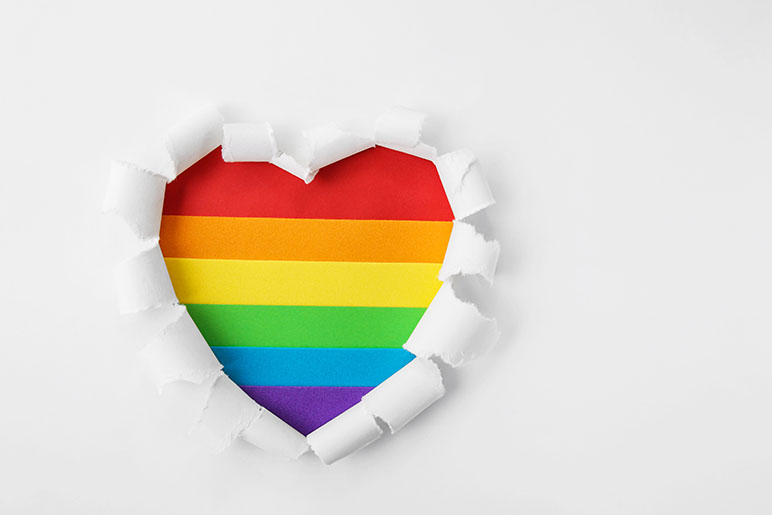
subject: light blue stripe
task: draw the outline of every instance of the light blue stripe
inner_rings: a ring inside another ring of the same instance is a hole
[[[212,350],[223,365],[224,371],[236,384],[255,386],[377,386],[412,360],[414,355],[403,349],[367,348],[360,349],[346,348],[288,348],[266,347],[212,347]]]

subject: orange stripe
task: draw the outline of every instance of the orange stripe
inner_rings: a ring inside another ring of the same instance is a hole
[[[452,228],[452,222],[436,221],[374,220],[223,217],[163,215],[160,235],[160,245],[165,257],[254,260],[337,261],[432,263],[442,263]]]

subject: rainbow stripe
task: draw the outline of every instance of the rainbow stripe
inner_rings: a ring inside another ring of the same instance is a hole
[[[269,163],[224,163],[216,149],[167,186],[162,222],[160,243],[178,299],[184,304],[228,374],[248,394],[305,435],[360,401],[361,397],[415,357],[401,348],[441,285],[437,278],[452,228],[453,215],[432,162],[378,146],[324,168],[309,186]]]

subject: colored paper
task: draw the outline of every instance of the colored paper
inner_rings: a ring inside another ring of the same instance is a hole
[[[402,348],[424,312],[424,308],[308,306],[221,305],[217,304],[188,304],[187,308],[207,342],[212,346],[230,346],[237,342],[241,346],[278,347],[346,348]]]
[[[240,260],[222,260],[179,258],[166,258],[166,265],[180,302],[200,304],[304,305],[325,306],[427,307],[441,285],[437,277],[441,265],[432,263],[386,263]]]

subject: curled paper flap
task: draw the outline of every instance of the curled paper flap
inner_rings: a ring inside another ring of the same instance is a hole
[[[454,367],[461,365],[484,354],[498,339],[499,333],[495,320],[483,316],[473,304],[464,302],[456,297],[452,288],[452,280],[443,284],[403,347],[417,356],[427,358],[436,356]]]
[[[312,170],[317,170],[335,162],[374,146],[373,140],[343,131],[334,125],[330,124],[304,132],[305,137],[310,147],[312,157],[309,166]]]
[[[105,212],[115,213],[128,224],[140,239],[158,238],[166,183],[165,179],[161,176],[127,163],[119,162],[113,162],[112,164],[103,208]]]
[[[245,441],[261,449],[293,460],[297,459],[303,454],[308,451],[309,447],[304,436],[268,410],[263,408],[260,416],[254,419],[241,435]]]
[[[402,107],[393,107],[376,119],[375,134],[375,143],[382,146],[416,147],[420,141],[424,123],[427,117],[427,114]]]
[[[453,212],[456,219],[461,220],[495,203],[493,196],[480,170],[476,158],[469,150],[459,150],[438,157],[434,161]]]
[[[262,123],[232,123],[223,125],[222,155],[224,162],[256,162],[271,161],[278,153],[272,128],[268,122]]]
[[[156,242],[154,246],[117,265],[115,272],[116,289],[118,298],[119,310],[122,314],[134,313],[154,307],[178,303],[159,245]]]
[[[212,106],[207,106],[187,118],[170,129],[164,138],[166,149],[174,165],[173,174],[167,179],[171,180],[222,144],[222,136],[223,118],[217,109]]]
[[[444,259],[443,264],[438,277],[441,281],[445,281],[454,275],[460,274],[465,275],[479,274],[492,283],[500,251],[499,243],[495,240],[491,241],[486,240],[472,225],[457,220],[453,222],[453,227]]]
[[[229,378],[222,374],[215,381],[211,388],[208,400],[199,420],[199,426],[212,440],[213,445],[217,451],[223,450],[231,444],[234,439],[242,435],[261,414],[262,408]]]
[[[276,166],[303,180],[307,184],[311,182],[319,170],[313,170],[307,166],[302,165],[293,157],[288,154],[281,153],[270,160],[270,162]]]
[[[393,434],[400,429],[429,406],[445,394],[441,373],[438,366],[429,360],[417,357],[363,397],[361,403],[368,413],[385,421]]]
[[[382,431],[372,416],[368,414],[362,404],[358,403],[311,433],[306,438],[311,448],[325,464],[331,464],[366,446],[376,440],[382,435]]]
[[[178,318],[160,331],[140,353],[148,365],[157,388],[161,391],[165,385],[177,381],[184,381],[200,384],[217,376],[221,373],[222,367],[190,316],[185,306],[180,306]]]

